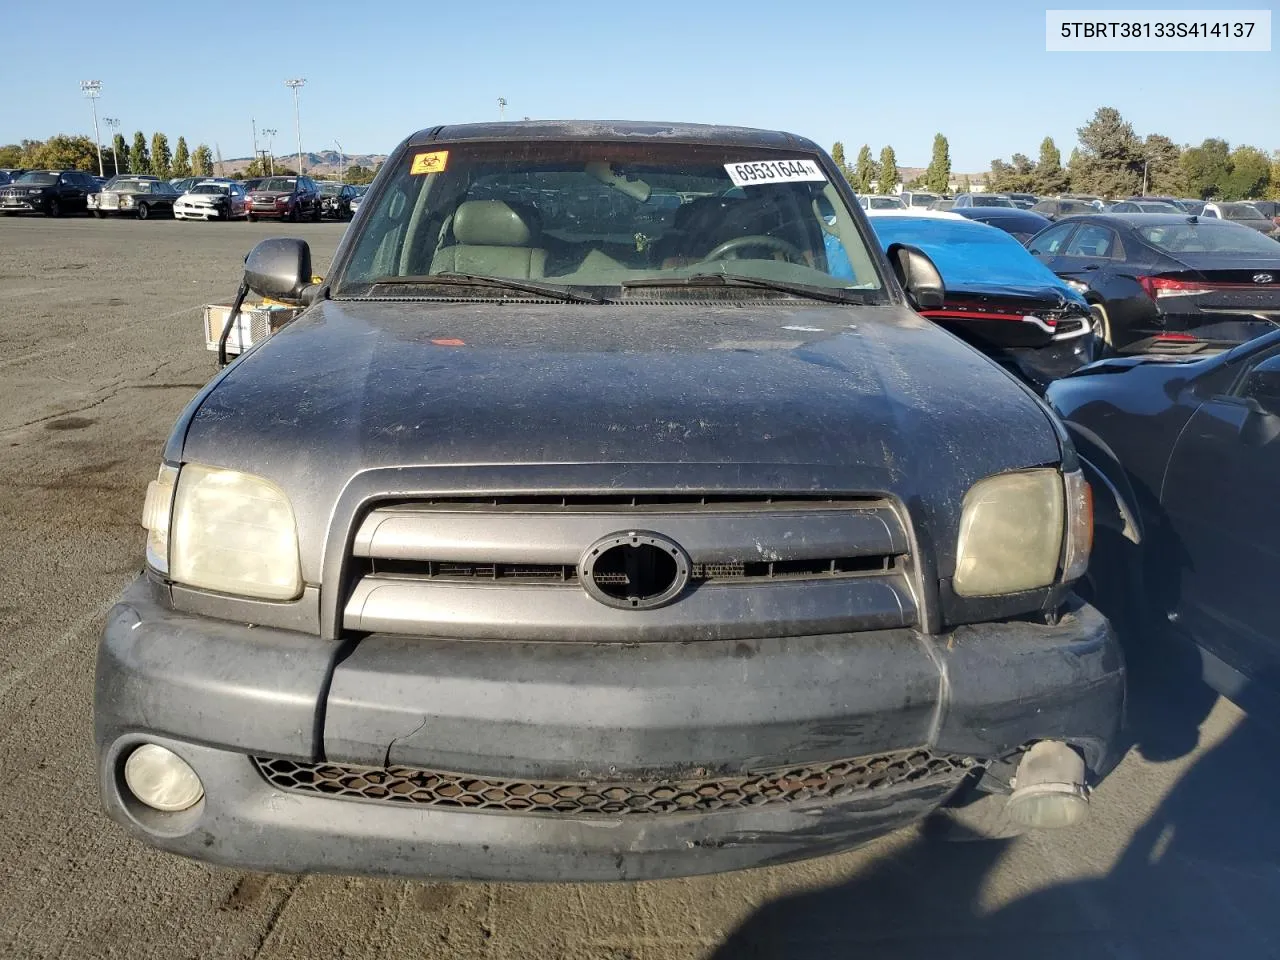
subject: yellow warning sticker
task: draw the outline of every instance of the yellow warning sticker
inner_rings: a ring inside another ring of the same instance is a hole
[[[410,173],[414,175],[419,175],[443,172],[446,168],[448,156],[448,151],[433,152],[416,154],[412,163]]]

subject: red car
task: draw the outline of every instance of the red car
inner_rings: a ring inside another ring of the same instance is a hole
[[[307,176],[268,177],[249,193],[248,219],[253,222],[263,217],[297,222],[307,219],[319,222],[322,215],[322,201],[317,183]]]

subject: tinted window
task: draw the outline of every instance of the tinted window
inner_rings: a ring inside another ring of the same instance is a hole
[[[1163,224],[1138,228],[1138,234],[1147,242],[1161,250],[1172,253],[1206,253],[1239,255],[1280,259],[1280,243],[1251,228],[1222,221],[1213,221],[1194,224],[1184,223]]]
[[[1223,218],[1227,220],[1247,220],[1266,219],[1260,211],[1250,203],[1238,203],[1224,203],[1219,205],[1222,211]]]
[[[972,206],[997,207],[1014,207],[1015,205],[1008,198],[993,196],[984,196],[980,195],[972,198]]]
[[[263,191],[292,192],[297,181],[293,178],[268,178],[260,183],[255,189]]]
[[[1029,245],[1029,249],[1032,254],[1049,256],[1058,255],[1067,237],[1074,228],[1076,224],[1064,224],[1052,227],[1035,237]]]
[[[1108,228],[1094,224],[1084,224],[1074,235],[1065,252],[1065,256],[1093,259],[1115,257],[1119,244],[1115,233]]]

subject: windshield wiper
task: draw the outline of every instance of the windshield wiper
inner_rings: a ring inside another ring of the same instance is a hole
[[[687,277],[656,277],[622,281],[621,286],[625,289],[722,287],[731,286],[770,290],[821,301],[836,303],[865,303],[864,291],[857,291],[825,287],[814,285],[727,274],[695,274]]]
[[[432,285],[456,287],[474,287],[512,290],[541,296],[565,302],[600,304],[605,301],[592,295],[578,292],[561,285],[501,277],[452,272],[438,274],[405,276],[383,276],[372,281],[371,286],[400,285]]]

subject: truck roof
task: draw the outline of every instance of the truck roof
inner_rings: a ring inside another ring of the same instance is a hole
[[[593,140],[598,141],[648,139],[818,151],[817,145],[810,140],[786,132],[751,128],[701,124],[619,121],[520,121],[446,125],[424,128],[408,138],[409,145],[420,145],[440,140]]]

